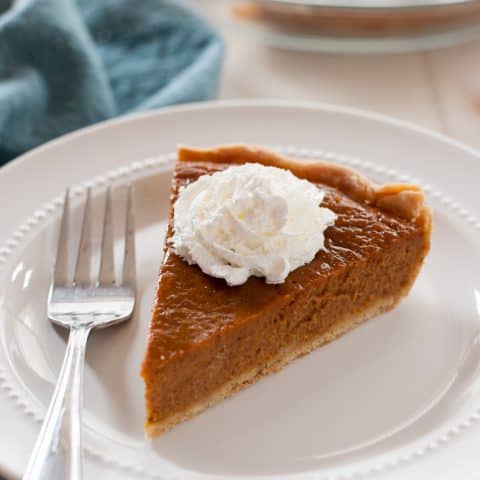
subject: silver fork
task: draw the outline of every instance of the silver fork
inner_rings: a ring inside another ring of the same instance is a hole
[[[55,324],[70,330],[67,348],[59,377],[42,427],[23,477],[24,480],[51,480],[58,479],[80,480],[82,476],[81,416],[84,361],[87,338],[92,329],[107,327],[131,318],[134,309],[136,288],[135,269],[134,220],[132,187],[129,187],[126,214],[125,244],[122,280],[117,284],[115,280],[113,245],[114,241],[112,222],[112,195],[108,188],[105,204],[101,250],[100,267],[95,282],[91,278],[92,240],[91,236],[92,210],[90,188],[88,191],[84,209],[80,241],[75,270],[72,282],[68,273],[68,250],[69,192],[65,194],[55,265],[48,303],[48,318]]]

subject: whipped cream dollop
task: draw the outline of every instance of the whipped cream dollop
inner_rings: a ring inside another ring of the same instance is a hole
[[[320,207],[325,193],[309,181],[299,179],[287,170],[250,163],[229,168],[211,175],[203,175],[199,179],[180,190],[174,209],[174,233],[171,240],[175,253],[191,264],[197,264],[203,272],[214,277],[224,278],[229,286],[241,285],[251,276],[265,277],[267,283],[282,283],[291,271],[311,261],[319,250],[324,247],[324,230],[335,222],[336,215],[329,209]]]

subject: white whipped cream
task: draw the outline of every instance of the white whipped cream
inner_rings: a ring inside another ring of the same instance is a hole
[[[265,277],[267,283],[282,283],[290,272],[312,260],[318,251],[324,247],[324,230],[335,222],[336,216],[330,209],[320,207],[325,193],[309,182],[298,178],[289,171],[253,163],[232,167],[212,175],[203,175],[196,181],[181,189],[174,208],[174,233],[172,240],[174,251],[190,264],[197,264],[203,272],[214,277],[224,278],[229,286],[241,285],[251,276]]]

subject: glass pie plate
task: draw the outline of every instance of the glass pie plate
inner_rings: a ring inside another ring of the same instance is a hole
[[[372,53],[403,52],[439,48],[468,41],[480,36],[480,2],[476,0],[471,1],[459,0],[234,0],[229,5],[229,16],[236,19],[235,23],[268,44],[283,48],[313,51],[356,53]]]

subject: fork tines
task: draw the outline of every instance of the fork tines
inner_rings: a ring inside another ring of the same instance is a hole
[[[105,206],[103,214],[103,222],[100,259],[98,274],[92,279],[92,254],[94,246],[92,235],[92,228],[94,213],[92,203],[92,195],[91,188],[87,189],[85,204],[83,210],[83,215],[80,238],[74,273],[72,282],[70,278],[68,265],[69,256],[70,191],[66,190],[63,207],[53,279],[54,286],[74,286],[85,288],[95,285],[106,287],[115,285],[114,239],[113,218],[113,195],[112,190],[109,186],[105,195]],[[125,212],[125,228],[124,239],[125,245],[123,259],[123,270],[122,279],[118,282],[119,286],[135,288],[135,252],[133,196],[133,187],[129,184]]]

